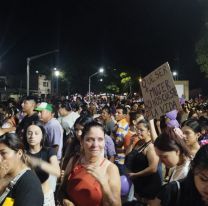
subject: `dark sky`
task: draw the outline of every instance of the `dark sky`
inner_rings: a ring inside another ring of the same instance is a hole
[[[26,80],[26,58],[35,55],[55,49],[60,49],[59,55],[52,55],[36,60],[31,63],[31,69],[57,66],[69,70],[75,79],[83,75],[83,80],[102,66],[110,70],[114,68],[134,74],[141,73],[143,76],[168,60],[173,70],[177,69],[181,79],[190,79],[192,87],[199,87],[199,81],[195,77],[202,77],[195,62],[195,55],[194,50],[195,44],[199,36],[202,24],[201,15],[201,10],[197,0],[85,0],[81,1],[77,0],[59,1],[29,1],[18,0],[14,1],[6,1],[0,8],[0,70],[2,74],[7,73],[12,74],[21,73]]]

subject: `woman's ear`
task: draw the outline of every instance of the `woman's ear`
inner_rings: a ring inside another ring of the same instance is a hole
[[[17,152],[18,158],[21,159],[23,155],[23,152],[20,148]]]
[[[198,131],[196,134],[197,142],[198,140],[201,135],[200,131],[199,133]]]
[[[179,157],[180,155],[180,150],[177,150],[176,153]]]

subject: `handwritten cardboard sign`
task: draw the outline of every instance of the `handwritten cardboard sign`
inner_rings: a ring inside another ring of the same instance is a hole
[[[168,63],[165,63],[156,69],[145,77],[144,77],[140,83],[140,85],[143,96],[145,107],[146,116],[148,120],[158,118],[166,113],[175,109],[180,109],[180,106],[179,99],[170,68]]]

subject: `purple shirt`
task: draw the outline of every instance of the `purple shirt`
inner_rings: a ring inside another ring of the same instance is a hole
[[[105,135],[105,144],[104,153],[105,157],[109,157],[108,158],[116,155],[115,146],[113,141],[111,137],[106,134]]]
[[[49,147],[53,147],[53,146],[57,145],[59,146],[57,156],[58,160],[60,160],[62,156],[63,140],[63,130],[58,120],[54,118],[51,119],[51,120],[47,122],[44,126],[47,134],[46,144],[45,145]]]

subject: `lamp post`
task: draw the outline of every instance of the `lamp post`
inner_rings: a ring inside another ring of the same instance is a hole
[[[54,73],[56,77],[56,92],[58,96],[58,80],[60,73],[57,69]]]
[[[89,76],[89,86],[88,84],[89,88],[88,92],[89,96],[89,101],[90,103],[91,96],[90,92],[91,94],[91,78],[96,75],[100,73],[103,73],[104,71],[104,69],[102,68],[100,68],[99,71],[98,71],[95,73]]]
[[[56,68],[53,68],[51,71],[51,95],[55,94],[54,93],[54,73],[56,70]]]
[[[35,72],[37,76],[36,75],[37,82],[36,80],[37,85],[38,95],[38,97],[40,93],[39,88],[40,90],[39,86],[39,82],[40,84],[39,79],[39,71],[37,69]]]
[[[47,52],[41,54],[30,57],[27,58],[27,72],[26,70],[27,74],[27,97],[29,94],[30,80],[30,61],[36,59],[37,59],[44,56],[54,53],[59,52],[59,50],[55,50]]]

